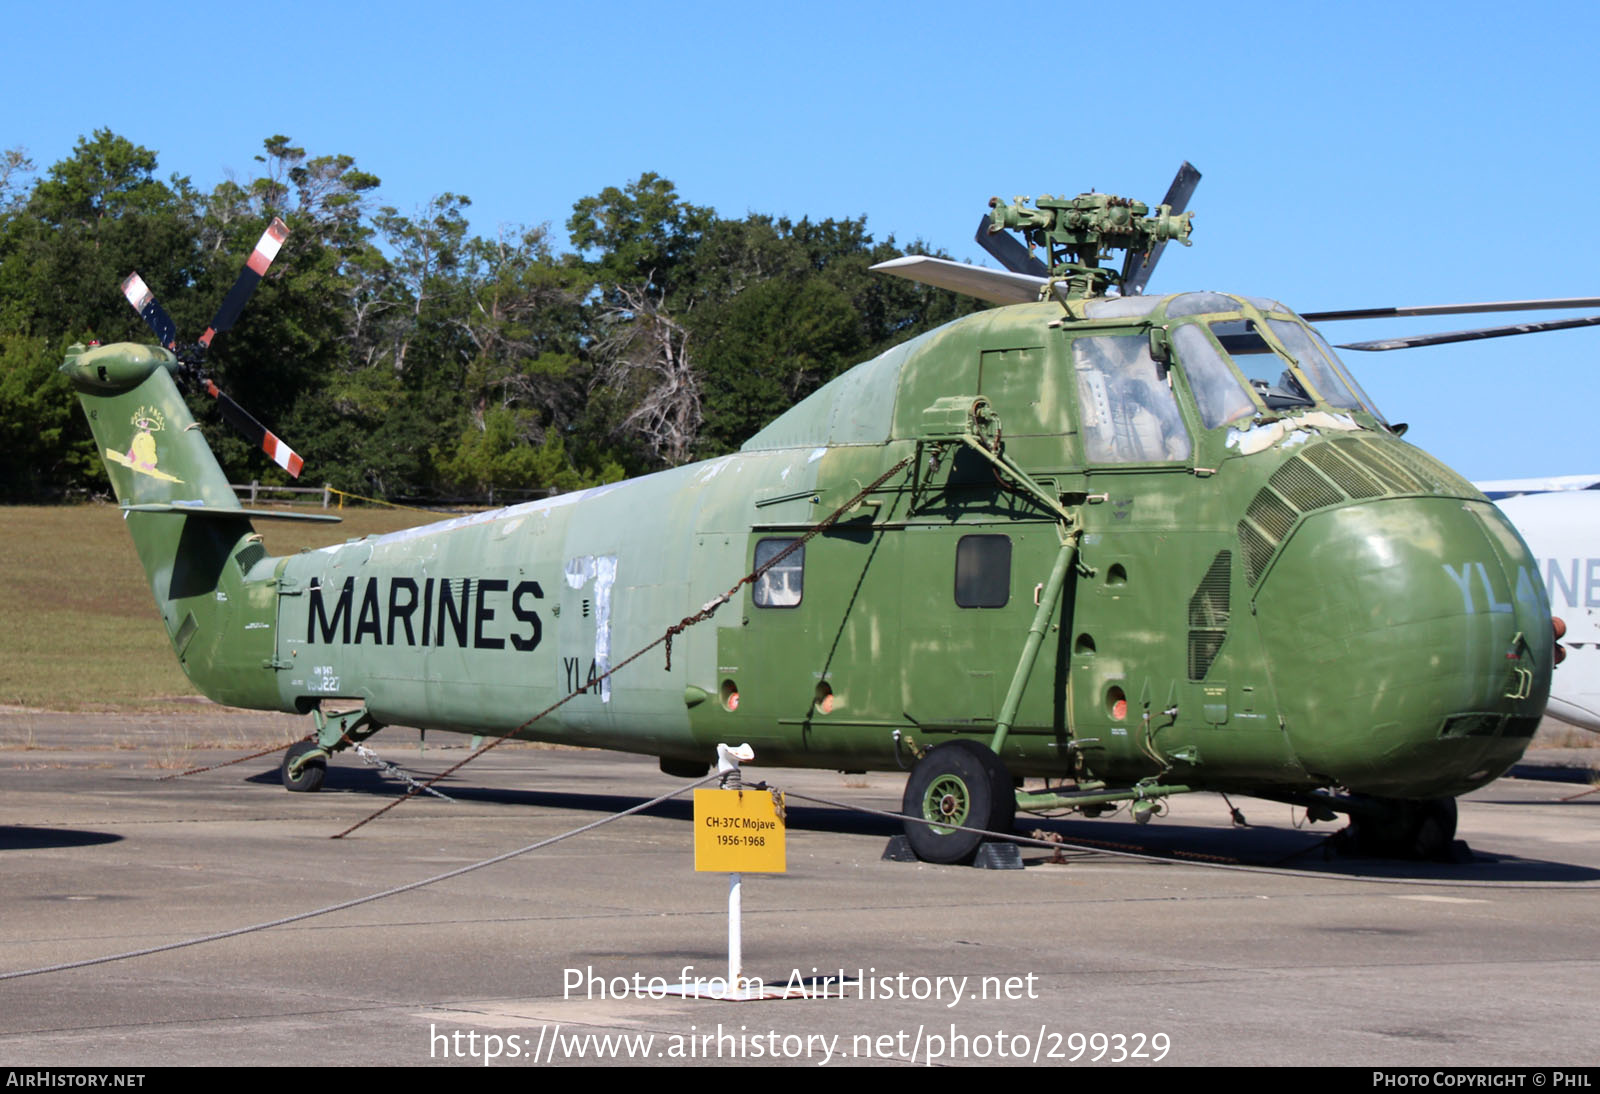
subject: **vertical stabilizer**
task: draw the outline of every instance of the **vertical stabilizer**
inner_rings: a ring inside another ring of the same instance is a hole
[[[84,350],[74,346],[62,368],[77,389],[117,499],[124,506],[166,503],[237,509],[239,505],[221,469],[195,423],[172,377],[178,362],[169,351],[155,347],[123,343]]]
[[[269,567],[246,579],[266,555],[246,515],[174,382],[177,359],[166,349],[124,343],[86,349],[75,345],[61,368],[75,386],[175,651],[191,680],[211,699],[232,705],[273,708],[278,703],[272,668],[276,599]]]

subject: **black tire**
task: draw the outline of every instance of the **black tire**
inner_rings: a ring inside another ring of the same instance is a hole
[[[1457,800],[1453,798],[1442,798],[1417,803],[1419,815],[1413,838],[1413,851],[1418,859],[1447,859],[1452,849],[1458,818]]]
[[[704,760],[698,761],[662,756],[659,760],[659,768],[663,774],[677,778],[693,779],[700,778],[709,773],[710,763]]]
[[[292,792],[316,792],[322,788],[326,773],[326,756],[317,756],[309,759],[300,767],[298,776],[290,777],[291,765],[300,757],[319,748],[315,741],[302,741],[290,747],[286,752],[280,768],[280,775],[286,789]]]
[[[1392,817],[1385,821],[1372,818],[1353,820],[1354,845],[1358,853],[1372,856],[1413,860],[1442,860],[1451,857],[1458,817],[1457,801],[1453,797],[1419,801],[1394,801]]]
[[[962,740],[943,743],[929,751],[913,768],[903,795],[902,812],[907,816],[1009,834],[1015,820],[1015,798],[1010,777],[1000,759],[988,748],[973,741]],[[972,860],[985,837],[972,832],[954,831],[909,819],[904,822],[904,831],[914,852],[921,860],[939,864],[966,864]]]

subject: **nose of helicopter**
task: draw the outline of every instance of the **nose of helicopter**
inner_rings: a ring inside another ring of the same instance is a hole
[[[1548,699],[1553,643],[1549,608],[1527,548],[1494,506],[1482,501],[1415,497],[1374,500],[1313,514],[1298,527],[1260,582],[1254,603],[1289,744],[1306,770],[1357,793],[1416,800],[1462,794],[1501,776],[1522,754]]]

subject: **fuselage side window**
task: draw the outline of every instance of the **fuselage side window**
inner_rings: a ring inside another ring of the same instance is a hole
[[[1081,337],[1072,341],[1085,455],[1091,463],[1167,462],[1188,459],[1191,448],[1174,393],[1150,353],[1147,334],[1119,336]]]
[[[766,608],[791,608],[800,605],[803,594],[804,549],[801,545],[758,579],[753,588],[753,598],[756,606]],[[760,569],[796,540],[792,538],[770,538],[757,541],[754,559],[755,568]]]
[[[981,534],[962,536],[957,544],[955,578],[955,599],[958,606],[965,608],[1002,608],[1008,603],[1010,590],[1012,544],[1009,536],[997,534]]]

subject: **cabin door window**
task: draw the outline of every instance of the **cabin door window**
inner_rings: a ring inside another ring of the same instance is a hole
[[[965,608],[1003,608],[1009,601],[1011,577],[1011,538],[1005,535],[969,535],[961,537],[957,544],[955,574],[955,599],[958,606]]]
[[[752,590],[755,606],[766,608],[793,608],[799,605],[803,597],[805,547],[801,546],[796,548],[759,578]],[[792,538],[770,538],[758,541],[755,551],[754,561],[756,570],[770,562],[796,541]]]

